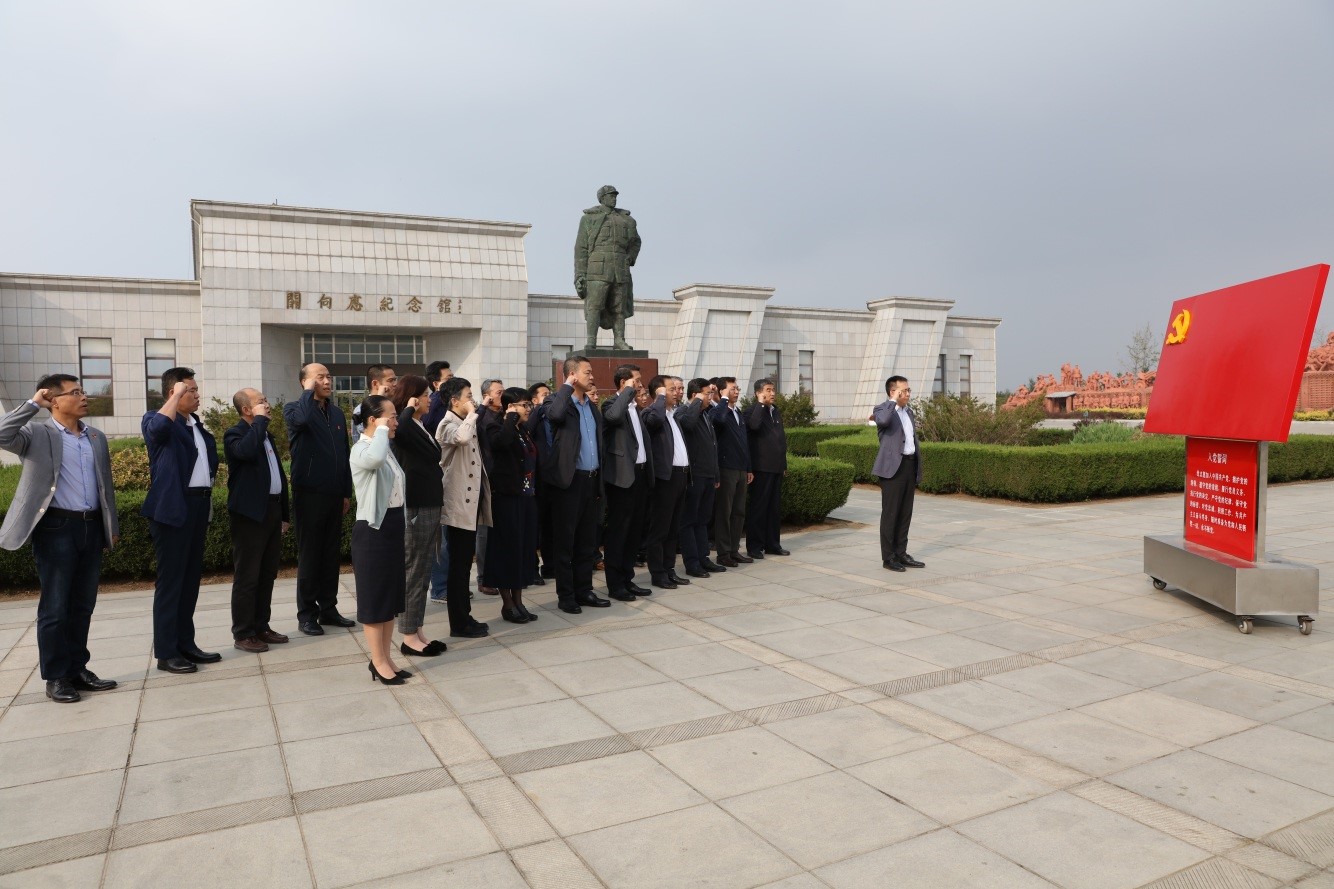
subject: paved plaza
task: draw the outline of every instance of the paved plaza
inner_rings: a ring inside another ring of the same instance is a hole
[[[102,596],[93,622],[92,669],[122,686],[63,707],[47,701],[35,670],[34,601],[0,607],[0,887],[535,887],[1071,887],[1334,887],[1334,617],[1319,618],[1308,638],[1292,622],[1258,622],[1253,636],[1241,636],[1228,616],[1171,591],[1156,592],[1141,571],[1141,536],[1180,528],[1181,495],[1048,507],[921,496],[910,551],[929,567],[899,575],[882,570],[877,547],[878,493],[859,488],[836,517],[858,524],[788,536],[791,558],[773,558],[668,592],[571,617],[556,610],[552,584],[530,596],[540,621],[518,627],[499,620],[499,601],[479,594],[474,609],[495,634],[480,641],[451,640],[445,657],[412,660],[415,677],[394,690],[370,683],[359,631],[308,638],[295,633],[293,581],[279,582],[273,626],[294,639],[258,657],[231,648],[227,586],[206,587],[197,614],[202,646],[224,652],[222,663],[182,677],[150,670],[151,590]],[[1268,515],[1270,553],[1320,567],[1326,610],[1334,603],[1334,482],[1272,487]],[[428,636],[447,639],[443,606],[430,605]]]

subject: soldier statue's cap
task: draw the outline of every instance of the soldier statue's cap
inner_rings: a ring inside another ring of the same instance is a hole
[[[608,185],[600,187],[597,193],[597,197],[600,198],[607,194],[620,194],[614,186]]]

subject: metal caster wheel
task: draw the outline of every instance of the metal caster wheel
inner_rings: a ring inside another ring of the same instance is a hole
[[[1239,632],[1245,635],[1250,635],[1253,631],[1253,619],[1248,617],[1239,619],[1237,625]]]
[[[1151,578],[1153,587],[1158,590],[1165,590],[1167,587],[1167,583],[1164,581],[1157,578]]]
[[[1299,628],[1299,632],[1303,635],[1311,635],[1313,628],[1313,618],[1306,616],[1302,616],[1298,618]]]

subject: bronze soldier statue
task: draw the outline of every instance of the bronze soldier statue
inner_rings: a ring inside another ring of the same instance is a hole
[[[585,351],[596,350],[599,329],[612,329],[614,336],[614,349],[629,351],[632,347],[625,341],[625,321],[634,314],[632,279],[630,269],[635,263],[641,246],[634,219],[626,209],[616,209],[618,191],[608,184],[597,191],[599,205],[585,210],[580,222],[575,248],[575,290],[584,303],[587,332]]]

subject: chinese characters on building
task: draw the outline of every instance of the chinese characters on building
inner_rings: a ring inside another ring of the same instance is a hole
[[[388,296],[367,298],[355,293],[336,297],[343,305],[341,309],[354,312],[370,311],[368,304],[373,305],[376,312],[388,312],[405,311],[410,313],[419,314],[433,307],[436,314],[462,314],[463,298],[451,297],[436,298],[433,302],[428,298],[413,296],[398,299]],[[286,309],[291,310],[302,309],[303,295],[300,291],[287,291],[286,296]],[[318,300],[318,309],[333,310],[335,306],[335,296],[321,293]]]

